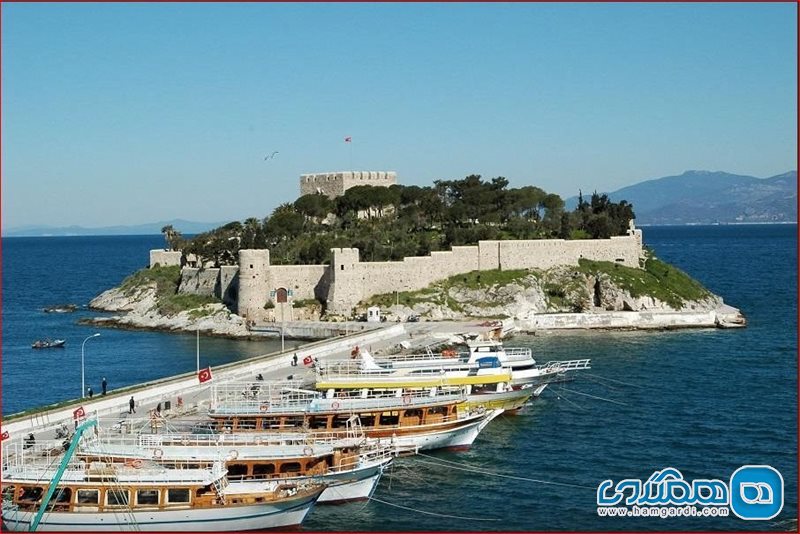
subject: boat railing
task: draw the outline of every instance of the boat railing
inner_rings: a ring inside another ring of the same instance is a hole
[[[61,482],[89,482],[93,481],[102,482],[159,483],[167,484],[174,483],[197,483],[208,484],[217,478],[226,474],[224,470],[221,475],[212,469],[197,469],[193,468],[179,469],[170,469],[155,464],[145,463],[130,465],[119,463],[93,462],[86,462],[79,458],[70,461],[61,478]],[[21,463],[3,471],[3,481],[29,481],[41,483],[51,480],[56,473],[57,465],[38,463]]]
[[[505,350],[506,356],[508,361],[520,361],[527,360],[532,358],[532,351],[530,348],[518,347],[513,347],[511,348],[506,348]]]
[[[391,368],[372,367],[359,360],[339,360],[327,362],[325,366],[317,368],[318,379],[323,381],[338,380],[367,379],[377,381],[405,381],[416,379],[423,380],[451,378],[457,376],[466,376],[476,374],[489,375],[505,373],[501,367],[489,368],[483,368],[477,363],[460,363],[454,366],[446,363],[446,360],[432,361],[419,366]]]
[[[575,359],[577,360],[555,361],[550,361],[539,367],[541,369],[546,372],[558,372],[558,373],[570,371],[583,370],[590,369],[591,359]]]

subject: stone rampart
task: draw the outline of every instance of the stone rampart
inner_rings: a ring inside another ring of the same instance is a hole
[[[182,252],[178,251],[159,249],[152,249],[149,253],[149,267],[152,268],[157,265],[160,266],[178,266],[182,265]]]
[[[448,251],[435,251],[425,257],[406,257],[402,261],[382,262],[361,262],[357,248],[334,248],[330,265],[270,265],[269,250],[240,250],[238,276],[235,267],[197,270],[185,268],[182,276],[181,291],[216,295],[236,302],[236,312],[250,320],[261,321],[266,315],[266,309],[280,305],[284,308],[297,300],[315,299],[327,303],[328,312],[349,315],[359,302],[377,294],[418,290],[452,276],[477,270],[546,269],[559,265],[577,265],[580,258],[615,262],[632,267],[638,267],[642,251],[642,231],[632,228],[628,235],[596,240],[543,240],[481,241],[475,246],[457,246]],[[219,279],[213,285],[211,279],[215,270]],[[285,296],[286,303],[277,302]]]
[[[300,191],[301,195],[321,193],[331,198],[343,195],[347,189],[360,185],[380,186],[387,187],[397,183],[396,171],[341,171],[339,172],[331,172],[304,174],[300,176]]]

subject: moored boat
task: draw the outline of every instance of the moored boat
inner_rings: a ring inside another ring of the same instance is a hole
[[[54,348],[61,348],[65,346],[66,340],[61,339],[57,339],[53,340],[46,339],[44,340],[38,340],[32,343],[31,347],[35,349]]]

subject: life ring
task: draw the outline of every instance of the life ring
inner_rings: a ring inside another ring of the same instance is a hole
[[[262,403],[259,408],[261,412],[265,412],[268,411],[269,407],[268,403]]]
[[[310,446],[305,446],[303,449],[303,453],[305,456],[309,456],[313,455],[314,452],[312,447]]]
[[[442,352],[442,356],[446,358],[452,358],[456,357],[457,354],[455,350],[451,349],[447,349],[443,351]]]
[[[131,466],[136,469],[138,469],[142,468],[143,464],[143,461],[140,459],[136,459],[131,462]]]
[[[331,406],[333,410],[337,410],[340,408],[340,404],[338,401],[334,401],[331,405]]]
[[[411,404],[412,399],[410,394],[407,394],[403,396],[403,403],[404,405],[408,405]]]
[[[153,457],[157,459],[159,459],[163,457],[163,450],[159,448],[157,448],[153,450]]]
[[[237,450],[233,449],[229,451],[228,458],[230,460],[235,460],[238,458],[239,454]]]
[[[303,358],[303,364],[306,366],[311,365],[313,361],[312,357],[311,356],[307,356]]]

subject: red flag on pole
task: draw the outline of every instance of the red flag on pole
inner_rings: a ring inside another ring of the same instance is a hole
[[[73,411],[73,419],[77,419],[85,417],[85,411],[83,407],[82,406]]]
[[[349,136],[347,138],[346,136],[344,140],[347,144],[348,143],[352,142],[352,138]]]
[[[207,368],[200,370],[198,374],[198,379],[201,384],[211,380],[213,378],[212,375],[210,367],[207,367]]]
[[[3,441],[9,438],[10,436],[8,431],[3,431],[1,435],[0,433],[0,441]]]

